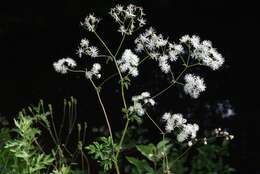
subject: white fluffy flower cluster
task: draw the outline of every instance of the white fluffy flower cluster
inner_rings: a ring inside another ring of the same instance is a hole
[[[177,138],[178,142],[182,142],[188,139],[189,138],[193,139],[196,138],[197,131],[199,130],[199,126],[196,124],[186,124],[187,122],[187,120],[183,118],[183,115],[179,113],[171,115],[171,113],[166,113],[162,116],[162,120],[166,122],[166,124],[165,128],[166,132],[170,133],[170,132],[174,131],[175,128],[179,128],[177,129],[181,131],[178,131]]]
[[[132,113],[134,112],[138,114],[140,116],[144,115],[145,114],[145,110],[144,105],[149,104],[152,106],[156,105],[155,104],[155,101],[151,98],[150,97],[150,93],[148,92],[142,92],[141,95],[133,96],[132,99],[133,103],[134,101],[134,105],[129,107],[129,111]]]
[[[66,74],[69,68],[69,67],[73,67],[72,68],[76,66],[76,62],[73,59],[69,58],[63,58],[59,60],[58,61],[53,63],[54,69],[58,72],[62,74]]]
[[[160,69],[165,73],[169,73],[171,69],[170,62],[176,61],[178,57],[178,55],[184,52],[182,45],[178,44],[173,44],[171,43],[160,34],[156,34],[155,30],[151,27],[152,28],[147,29],[144,33],[140,34],[138,38],[135,40],[136,48],[135,50],[138,52],[146,51],[149,56],[153,59],[158,61]]]
[[[204,91],[205,91],[206,87],[204,83],[204,79],[198,76],[196,76],[192,74],[186,74],[184,77],[185,83],[184,87],[184,91],[185,93],[190,95],[191,97],[196,99],[197,98],[198,98],[200,93]]]
[[[224,63],[224,59],[220,53],[218,53],[216,49],[212,47],[212,45],[211,41],[205,40],[201,42],[199,36],[196,36],[194,35],[190,37],[189,35],[186,35],[180,38],[180,40],[181,43],[187,43],[192,46],[191,55],[191,57],[197,60],[199,60],[205,65],[209,67],[214,70],[216,70],[220,68],[223,64]]]
[[[95,57],[99,57],[99,53],[98,48],[94,46],[90,46],[89,41],[89,40],[85,39],[85,38],[81,40],[80,45],[77,51],[78,56],[81,58],[83,54],[95,58]],[[53,65],[56,71],[61,73],[64,74],[69,70],[68,67],[75,67],[76,65],[75,61],[74,60],[70,58],[65,58],[67,59],[61,59],[56,62],[53,63]],[[94,15],[90,14],[85,19],[85,20],[81,25],[87,28],[90,32],[94,32],[97,24],[99,23],[100,19],[96,18]],[[101,76],[100,72],[101,68],[101,65],[98,63],[94,63],[90,71],[89,72],[86,68],[85,73],[86,78],[91,79],[94,75],[96,78],[100,78]],[[81,69],[80,71],[76,71],[78,72],[82,72]]]
[[[88,31],[93,32],[96,30],[96,26],[100,21],[101,20],[93,15],[95,14],[88,14],[90,15],[86,16],[84,22],[81,22],[81,25],[87,28]]]
[[[170,113],[165,113],[162,117],[163,120],[166,121],[166,125],[165,128],[166,132],[170,132],[174,130],[174,128],[180,127],[187,122],[187,120],[183,118],[182,114],[179,113],[171,115]]]
[[[138,76],[138,71],[137,67],[139,62],[139,60],[138,56],[133,53],[130,49],[126,49],[123,54],[120,60],[117,60],[117,62],[121,71],[121,72],[125,72],[129,71],[127,72],[132,75],[134,77]]]
[[[147,28],[144,33],[140,34],[138,38],[135,41],[136,45],[136,51],[140,52],[144,50],[145,48],[150,51],[155,51],[160,48],[166,46],[168,42],[168,40],[163,38],[163,36],[161,34],[157,35],[155,31],[151,26],[148,30]]]
[[[186,139],[190,137],[192,139],[196,138],[197,132],[199,130],[199,126],[196,124],[184,124],[181,131],[177,136],[177,140],[180,142],[182,142],[186,140]]]
[[[99,52],[97,47],[93,46],[89,46],[89,42],[88,40],[84,38],[85,39],[82,39],[80,43],[80,47],[78,48],[77,53],[79,56],[81,58],[83,54],[93,57],[93,58],[98,57],[98,52]]]
[[[221,129],[222,128],[218,128],[214,130],[214,133],[216,137],[223,137],[227,140],[231,140],[234,139],[234,135],[232,135],[228,132]]]
[[[101,69],[101,65],[98,63],[94,63],[91,70],[89,72],[87,69],[85,73],[86,77],[86,78],[91,79],[92,79],[93,75],[97,77],[95,78],[100,78],[101,76],[101,74],[99,73]]]
[[[123,34],[132,35],[133,32],[139,28],[143,27],[146,23],[146,21],[143,17],[146,15],[143,12],[143,8],[131,4],[126,7],[124,7],[121,5],[116,5],[113,9],[112,7],[109,13],[113,18],[120,26],[118,31],[123,35]]]

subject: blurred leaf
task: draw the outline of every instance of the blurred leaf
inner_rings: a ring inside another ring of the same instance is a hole
[[[151,144],[145,145],[138,145],[136,146],[138,151],[147,158],[152,161],[154,161],[154,157],[156,150],[156,149],[155,145],[150,143]]]
[[[135,166],[138,172],[138,174],[142,174],[144,173],[151,174],[155,174],[155,172],[152,167],[150,167],[148,162],[145,160],[140,160],[133,157],[126,157],[126,158],[129,162]]]

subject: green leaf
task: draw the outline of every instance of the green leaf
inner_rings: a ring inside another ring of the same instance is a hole
[[[140,160],[133,157],[126,157],[126,158],[129,162],[130,163],[134,165],[137,169],[138,173],[142,174],[144,173],[148,173],[150,174],[155,173],[155,172],[152,167],[150,167],[148,162],[145,160]]]
[[[168,139],[167,139],[160,141],[157,145],[157,149],[161,149],[164,148],[168,143],[169,145],[170,140]]]
[[[115,159],[113,151],[116,147],[115,144],[113,147],[112,138],[110,137],[100,137],[98,140],[87,146],[84,148],[88,150],[88,153],[92,155],[92,157],[98,161],[105,171],[107,171],[111,169],[114,161]]]
[[[156,151],[156,149],[155,145],[150,143],[151,144],[145,145],[138,145],[136,146],[138,151],[147,158],[152,161],[154,161],[155,156],[154,158],[154,156]]]
[[[129,117],[130,121],[132,122],[136,121],[138,125],[139,123],[139,126],[142,122],[143,121],[141,117],[135,113],[132,113]]]

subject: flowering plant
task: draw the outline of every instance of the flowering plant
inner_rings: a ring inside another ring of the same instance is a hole
[[[109,13],[115,22],[119,25],[118,31],[121,35],[121,41],[117,47],[116,51],[112,51],[99,34],[97,30],[101,19],[92,14],[88,15],[81,24],[86,30],[95,35],[104,49],[102,50],[95,46],[86,38],[82,39],[77,50],[77,54],[80,59],[85,59],[94,63],[91,65],[88,64],[86,69],[79,69],[75,60],[71,58],[64,58],[53,63],[55,70],[60,73],[65,74],[69,72],[78,73],[83,73],[86,78],[90,81],[95,91],[106,121],[106,125],[109,133],[109,137],[104,137],[85,147],[89,152],[101,165],[105,171],[115,170],[117,174],[121,173],[120,163],[125,162],[122,153],[128,149],[125,143],[125,138],[129,130],[129,125],[140,124],[146,116],[156,128],[162,136],[162,140],[157,145],[151,144],[137,146],[138,151],[156,166],[155,168],[148,167],[141,169],[143,167],[148,165],[143,161],[129,156],[125,159],[130,163],[137,167],[139,172],[154,173],[158,172],[165,173],[171,173],[171,168],[168,159],[171,139],[175,140],[188,148],[201,141],[206,144],[209,137],[197,138],[197,133],[199,130],[199,125],[195,123],[191,123],[183,114],[167,112],[161,115],[162,125],[156,122],[149,109],[157,106],[156,99],[174,86],[178,85],[182,86],[185,94],[192,98],[197,99],[206,89],[206,85],[203,78],[191,72],[192,68],[202,66],[217,70],[223,65],[224,59],[210,41],[206,40],[201,40],[197,35],[184,35],[179,40],[174,42],[160,34],[154,28],[150,27],[143,32],[134,40],[134,48],[122,48],[127,37],[134,36],[136,32],[140,31],[146,24],[145,14],[142,7],[136,6],[131,4],[125,7],[117,4]],[[126,93],[131,86],[134,78],[140,78],[141,74],[140,69],[145,63],[150,61],[156,62],[158,69],[169,79],[169,85],[165,88],[156,93],[152,94],[147,91],[139,91],[137,95],[132,96],[131,101],[128,100]],[[111,125],[111,118],[107,113],[107,109],[102,99],[101,93],[103,88],[106,83],[115,78],[119,78],[119,85],[123,106],[122,111],[125,122],[124,128],[118,138],[115,137]],[[99,63],[105,59],[107,64],[112,63],[117,72],[109,76],[102,73],[104,63]],[[220,129],[215,129],[215,137],[223,137],[227,139],[233,139],[234,136]],[[178,72],[179,68],[183,69]]]

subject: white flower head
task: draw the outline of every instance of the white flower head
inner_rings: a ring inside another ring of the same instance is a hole
[[[127,28],[126,30],[125,26],[121,25],[118,30],[118,32],[120,32],[123,36],[126,32],[127,34]]]
[[[92,46],[90,47],[89,48],[89,52],[88,53],[91,57],[96,58],[94,57],[98,57],[98,52],[99,52],[97,48],[98,47]]]
[[[166,121],[165,130],[168,134],[169,133],[177,129],[177,138],[178,142],[182,142],[189,138],[192,139],[196,138],[197,131],[199,130],[199,126],[196,124],[189,124],[185,118],[183,118],[183,115],[179,113],[175,114],[165,113],[162,117],[162,119],[165,123]]]
[[[196,138],[197,132],[199,130],[199,126],[196,124],[186,124],[184,125],[183,126],[181,131],[177,136],[177,138],[178,142],[182,142],[188,139],[189,138],[193,139]]]
[[[170,64],[168,62],[169,57],[167,55],[163,55],[158,58],[159,66],[162,72],[166,73],[166,74],[170,72],[171,68]]]
[[[100,78],[101,76],[100,72],[101,68],[101,65],[98,63],[94,63],[91,70],[89,72],[87,69],[85,73],[86,77],[86,78],[91,79],[92,79],[93,75],[97,77],[95,78]]]
[[[191,39],[189,35],[185,35],[181,37],[180,40],[181,43],[185,43],[189,41],[191,40],[189,39]]]
[[[200,37],[195,35],[193,35],[190,40],[191,44],[196,48],[200,45]]]
[[[200,93],[204,91],[205,91],[206,87],[204,83],[204,79],[198,76],[196,76],[192,74],[186,74],[184,78],[185,82],[186,82],[184,86],[184,91],[185,93],[190,95],[191,97],[196,99],[197,98],[198,98]]]
[[[155,101],[150,97],[150,93],[148,92],[143,92],[139,95],[135,96],[132,97],[133,104],[134,103],[133,105],[129,107],[129,111],[132,112],[136,112],[139,116],[143,116],[145,113],[145,105],[150,104],[152,106],[156,105],[155,104]]]
[[[115,8],[118,12],[119,13],[123,12],[123,6],[119,4],[117,4]]]
[[[161,34],[156,34],[155,30],[151,27],[150,28],[145,30],[145,32],[139,35],[139,37],[135,39],[135,43],[138,45],[139,44],[141,44],[150,51],[153,51],[157,49],[161,49],[167,45],[168,44],[168,40],[164,38]]]
[[[78,48],[77,53],[79,56],[81,58],[83,54],[87,55],[91,57],[95,58],[99,56],[98,52],[99,54],[99,52],[98,48],[94,46],[90,46],[89,43],[89,41],[88,40],[84,38],[85,39],[82,39],[80,43],[80,47]]]
[[[166,132],[168,132],[168,133],[172,131],[176,128],[182,127],[187,121],[187,120],[183,118],[183,115],[179,113],[171,115],[170,113],[166,113],[162,116],[162,120],[166,122],[166,126],[165,127]]]
[[[54,69],[58,72],[63,74],[67,73],[67,72],[69,69],[69,67],[73,67],[72,68],[76,66],[76,62],[73,59],[69,58],[63,58],[59,60],[58,61],[53,63]]]
[[[184,53],[184,49],[182,45],[178,44],[170,44],[169,47],[170,51],[169,49],[169,55],[170,61],[177,61],[178,57],[181,53]]]
[[[171,69],[171,65],[170,62],[177,61],[178,57],[182,54],[184,53],[184,49],[182,45],[180,44],[173,44],[168,41],[168,38],[166,38],[161,34],[157,34],[155,30],[151,27],[150,28],[145,30],[145,32],[140,34],[135,40],[135,44],[136,44],[135,50],[138,52],[148,52],[148,54],[153,60],[158,61],[159,68],[160,68],[163,73],[169,73]]]
[[[84,53],[84,49],[82,48],[78,48],[78,51],[77,49],[76,54],[78,54],[79,58],[81,58]]]
[[[201,60],[203,64],[209,67],[214,70],[216,70],[220,68],[223,64],[224,63],[224,59],[220,53],[218,53],[216,49],[212,47],[212,45],[211,41],[205,40],[201,42],[199,37],[195,35],[194,35],[190,37],[189,35],[184,35],[186,36],[181,37],[180,42],[183,43],[187,43],[191,45],[191,57],[197,60]]]
[[[125,12],[125,16],[128,18],[134,18],[136,15],[134,13],[136,6],[135,6],[131,4],[129,4],[126,8]]]
[[[193,145],[192,141],[188,141],[188,146],[191,147]]]
[[[121,72],[125,72],[128,71],[128,73],[132,75],[134,77],[138,76],[138,71],[137,67],[139,62],[139,60],[138,56],[133,53],[130,49],[126,49],[123,54],[120,60],[117,61],[118,64],[121,71]]]
[[[143,27],[146,23],[146,21],[143,17],[146,15],[143,12],[143,11],[142,7],[134,6],[136,5],[129,4],[129,5],[125,7],[121,5],[116,5],[113,9],[112,7],[109,13],[112,17],[119,25],[119,29],[118,31],[122,34],[132,35],[133,32],[139,28]]]
[[[97,29],[96,28],[97,25],[100,21],[101,20],[93,15],[95,14],[88,14],[90,15],[86,16],[84,22],[81,23],[82,26],[86,27],[88,31],[93,32]]]
[[[150,93],[148,92],[142,92],[141,95],[143,98],[147,98],[150,97]]]
[[[145,19],[141,17],[139,18],[138,19],[139,23],[139,27],[143,27],[146,23],[146,19]]]
[[[171,117],[171,113],[167,113],[169,112],[165,113],[164,114],[162,117],[163,122],[164,121],[168,121]]]
[[[95,74],[99,73],[99,72],[101,69],[101,65],[99,63],[95,63],[94,65],[93,63],[92,72]]]
[[[82,47],[89,47],[89,41],[88,40],[84,38],[84,39],[81,40],[80,45]]]

